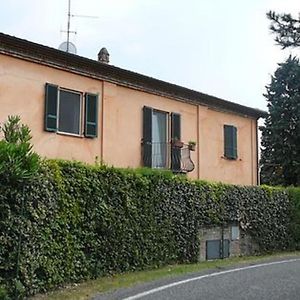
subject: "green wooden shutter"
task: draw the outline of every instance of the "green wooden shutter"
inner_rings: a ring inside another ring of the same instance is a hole
[[[173,143],[176,140],[181,140],[181,115],[177,113],[171,113],[171,139]],[[181,170],[181,149],[176,147],[175,148],[172,144],[171,151],[171,169],[176,172],[182,171]]]
[[[85,95],[85,116],[84,133],[85,137],[95,138],[98,134],[98,95],[87,93]]]
[[[232,159],[236,159],[237,157],[237,128],[234,126],[228,125],[224,125],[224,156],[227,158]]]
[[[143,162],[144,166],[148,167],[152,167],[152,108],[144,106],[143,109]]]
[[[237,159],[237,129],[234,125],[232,128],[232,134],[233,146],[232,144],[233,152],[233,158],[236,159]]]
[[[46,82],[45,89],[45,117],[44,128],[46,131],[55,132],[57,131],[57,116],[58,90],[58,86],[47,83]]]

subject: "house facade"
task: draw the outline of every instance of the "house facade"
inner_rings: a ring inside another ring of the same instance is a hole
[[[42,156],[53,158],[72,159],[92,163],[99,161],[118,167],[138,167],[145,166],[153,168],[171,169],[176,173],[185,173],[192,178],[239,184],[254,185],[258,184],[258,155],[257,120],[266,114],[262,111],[244,106],[113,66],[105,63],[75,55],[0,33],[0,122],[6,121],[8,115],[20,115],[22,122],[28,124],[32,132],[34,149]],[[189,140],[196,143],[195,149],[188,145]]]

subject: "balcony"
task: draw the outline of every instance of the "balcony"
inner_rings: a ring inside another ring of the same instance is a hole
[[[178,146],[170,142],[161,143],[159,142],[143,142],[142,145],[142,155],[144,166],[159,169],[169,169],[176,173],[182,173],[184,174],[193,171],[195,167],[190,154],[191,150],[187,144],[183,144]]]

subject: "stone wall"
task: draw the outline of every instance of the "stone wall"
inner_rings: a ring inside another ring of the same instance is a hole
[[[227,225],[223,227],[209,227],[201,228],[199,233],[200,241],[200,246],[199,261],[203,261],[207,259],[206,246],[206,241],[221,240],[219,241],[225,240],[229,240],[229,257],[259,254],[259,249],[258,245],[254,242],[252,238],[243,231],[239,226],[235,224],[230,224],[232,225]]]

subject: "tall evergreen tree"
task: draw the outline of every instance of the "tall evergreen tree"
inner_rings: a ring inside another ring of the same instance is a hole
[[[271,80],[271,84],[267,88],[267,92],[264,96],[267,98],[269,114],[265,121],[265,126],[261,127],[262,135],[261,177],[262,183],[277,185],[296,185],[300,186],[300,68],[299,59],[290,56],[285,62],[280,64]]]
[[[293,18],[290,14],[277,14],[273,11],[269,11],[267,14],[268,19],[271,20],[270,30],[276,35],[275,40],[280,46],[284,49],[288,47],[300,47],[300,13],[298,19]]]

